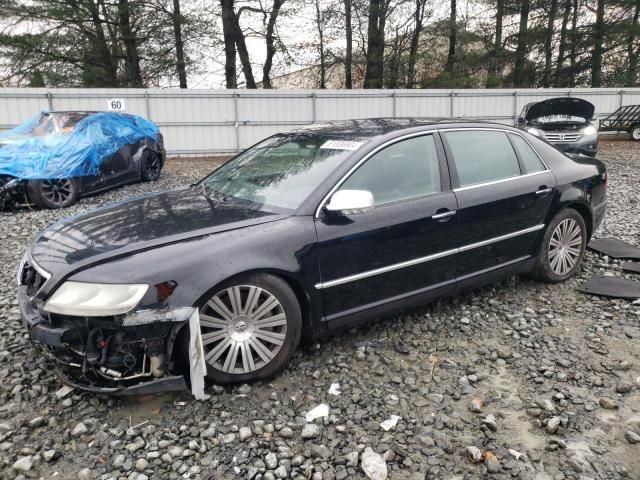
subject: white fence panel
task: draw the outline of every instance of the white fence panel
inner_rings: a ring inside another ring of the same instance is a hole
[[[597,117],[602,118],[624,105],[640,104],[640,88],[564,89],[410,90],[176,90],[146,89],[44,89],[0,88],[0,130],[10,128],[43,110],[107,110],[107,100],[120,98],[125,106],[125,111],[145,116],[158,124],[164,134],[166,146],[170,154],[198,155],[237,152],[274,133],[313,123],[354,118],[390,117],[467,118],[477,120],[487,120],[513,125],[525,104],[553,97],[570,96],[583,98],[594,103]]]

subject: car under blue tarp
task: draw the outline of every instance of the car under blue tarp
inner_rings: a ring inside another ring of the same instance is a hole
[[[126,145],[134,143],[145,138],[156,138],[159,132],[158,127],[152,122],[140,116],[113,112],[39,112],[38,114],[8,131],[0,133],[0,174],[26,180],[35,179],[43,180],[98,175],[100,163]]]

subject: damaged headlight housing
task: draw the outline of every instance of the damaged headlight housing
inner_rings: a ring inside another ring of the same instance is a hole
[[[68,281],[59,287],[46,302],[43,308],[46,312],[74,316],[107,316],[124,314],[129,312],[136,307],[149,288],[148,284],[105,284]]]

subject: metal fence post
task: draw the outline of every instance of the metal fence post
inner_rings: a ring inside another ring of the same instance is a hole
[[[147,119],[151,120],[150,100],[148,91],[146,90],[145,89],[144,95],[145,101],[145,105],[146,115]]]
[[[397,96],[395,88],[392,93],[392,114],[393,118],[396,118],[397,116]]]
[[[454,117],[453,118],[454,109],[454,92],[452,89],[450,92],[450,117],[448,118],[453,119]]]
[[[313,91],[311,96],[312,100],[312,123],[315,124],[317,120],[317,96],[315,91]]]
[[[623,99],[624,97],[624,90],[621,88],[619,92],[619,107],[623,107],[624,105]]]
[[[238,97],[238,93],[234,90],[233,94],[234,108],[234,114],[235,142],[236,152],[240,152],[240,147],[239,124],[239,118]]]
[[[53,111],[53,97],[51,92],[49,91],[47,91],[47,95],[48,107],[49,111]]]
[[[518,108],[517,104],[518,92],[517,90],[514,90],[513,101],[513,108],[514,122],[514,126],[517,126],[518,118]]]

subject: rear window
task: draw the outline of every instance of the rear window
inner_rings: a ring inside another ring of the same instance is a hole
[[[443,133],[449,148],[453,155],[459,181],[461,187],[504,179],[520,175],[520,169],[516,154],[505,132],[482,130],[469,130],[467,131],[453,131]]]

